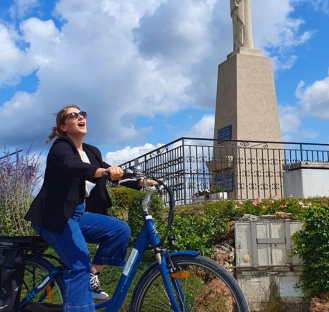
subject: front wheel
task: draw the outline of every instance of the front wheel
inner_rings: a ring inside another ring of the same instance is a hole
[[[181,312],[248,312],[248,306],[243,294],[235,279],[222,267],[217,263],[209,259],[202,256],[182,255],[176,255],[171,258],[175,268],[179,268],[179,272],[170,274],[171,283],[174,290],[176,300]],[[138,312],[172,311],[171,306],[160,272],[159,267],[155,265],[143,275],[137,285],[131,301],[130,312]]]

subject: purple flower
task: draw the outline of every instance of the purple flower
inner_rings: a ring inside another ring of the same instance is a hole
[[[38,171],[41,165],[39,162],[39,157],[30,154],[31,146],[27,151],[25,156],[21,156],[18,151],[11,158],[9,151],[6,150],[6,146],[4,144],[4,155],[0,160],[0,235],[26,235],[30,234],[30,227],[23,218],[30,205],[33,198],[33,193],[37,187],[42,177],[38,175]]]

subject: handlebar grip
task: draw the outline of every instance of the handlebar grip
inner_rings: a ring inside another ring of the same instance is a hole
[[[107,180],[111,180],[110,175],[108,172],[103,172],[102,175],[102,177],[106,179]]]
[[[132,170],[128,169],[124,169],[123,172],[123,177],[122,175],[121,180],[130,179],[135,178],[135,174],[136,175]],[[103,172],[102,177],[106,179],[107,180],[111,180],[110,173],[107,172]]]

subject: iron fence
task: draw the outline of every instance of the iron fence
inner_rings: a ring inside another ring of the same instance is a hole
[[[135,159],[121,164],[121,168],[129,168],[134,166],[137,160],[142,169],[149,175],[164,179],[174,192],[176,204],[185,204],[197,201],[222,198],[226,197],[238,200],[274,197],[274,196],[283,197],[283,176],[284,172],[298,168],[316,167],[329,169],[329,144],[300,143],[284,142],[268,142],[233,140],[220,141],[211,139],[189,138],[184,137],[158,148]]]

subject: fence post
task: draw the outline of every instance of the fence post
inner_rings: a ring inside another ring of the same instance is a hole
[[[182,141],[183,155],[183,169],[184,185],[184,204],[188,203],[187,202],[187,198],[186,189],[187,188],[186,181],[186,173],[185,169],[186,171],[185,164],[185,141],[183,137]]]
[[[302,148],[302,144],[300,144],[300,148],[301,158],[301,163],[303,161]]]

